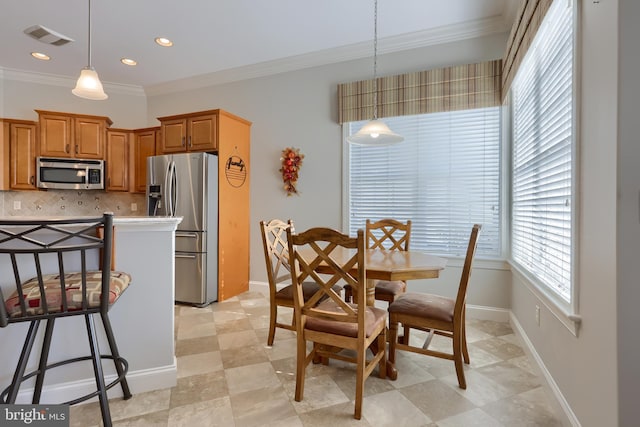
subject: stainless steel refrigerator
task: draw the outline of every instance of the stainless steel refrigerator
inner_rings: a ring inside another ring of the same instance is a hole
[[[175,240],[175,301],[201,306],[206,305],[218,299],[218,273],[217,269],[218,251],[218,157],[207,153],[186,153],[182,154],[155,156],[147,158],[147,208],[149,216],[167,216],[183,218],[177,228]]]

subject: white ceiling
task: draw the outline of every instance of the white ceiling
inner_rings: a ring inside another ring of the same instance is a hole
[[[152,88],[180,81],[222,73],[248,76],[269,73],[369,56],[373,54],[373,0],[92,0],[92,64],[103,82]],[[88,0],[3,0],[0,10],[0,70],[26,72],[75,78],[87,63]],[[378,53],[385,53],[478,35],[508,31],[520,0],[378,0]],[[42,43],[22,33],[26,28],[39,24],[76,40],[60,47]],[[156,36],[168,37],[174,41],[173,48],[161,48],[153,42]],[[51,57],[51,61],[40,61],[29,56],[32,51],[44,52]],[[128,67],[119,62],[122,57],[134,58],[139,64],[135,67]]]

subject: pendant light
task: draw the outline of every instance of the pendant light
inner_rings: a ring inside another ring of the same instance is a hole
[[[346,138],[348,142],[359,145],[374,146],[384,146],[398,143],[404,140],[402,136],[395,133],[383,122],[377,118],[377,112],[378,105],[377,70],[377,5],[378,1],[374,0],[374,53],[373,76],[373,90],[374,94],[373,103],[373,119],[364,125],[357,133]]]
[[[73,94],[79,97],[94,100],[103,100],[108,98],[108,96],[104,91],[102,84],[100,81],[97,73],[91,64],[91,0],[87,0],[89,4],[88,9],[89,13],[88,26],[88,63],[87,67],[83,68],[77,82],[76,86],[72,91]]]

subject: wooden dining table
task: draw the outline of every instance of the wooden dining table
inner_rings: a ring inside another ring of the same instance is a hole
[[[412,250],[404,251],[398,250],[366,249],[365,259],[367,304],[372,307],[375,303],[375,280],[385,280],[389,281],[402,280],[406,281],[420,279],[438,278],[441,271],[445,268],[447,261],[446,259],[419,251]],[[338,264],[345,264],[352,258],[356,250],[337,247],[331,252],[331,256]],[[397,377],[397,371],[394,365],[387,360],[387,376],[394,381]],[[310,248],[300,248],[299,254],[304,258],[316,256],[315,252]],[[315,269],[319,273],[333,273],[330,267],[322,263]]]

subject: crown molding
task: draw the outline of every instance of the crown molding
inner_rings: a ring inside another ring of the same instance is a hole
[[[0,78],[7,80],[61,87],[66,87],[70,89],[74,87],[76,83],[76,79],[58,75],[25,71],[0,67]],[[111,93],[115,93],[134,96],[145,96],[144,89],[140,86],[119,84],[113,83],[103,82],[103,86],[106,92]]]
[[[116,93],[135,96],[150,96],[161,95],[250,79],[325,65],[372,57],[371,41],[363,42],[255,64],[218,71],[201,75],[143,87],[139,86],[102,82],[107,93]],[[510,31],[501,15],[477,20],[384,38],[378,40],[378,51],[380,55],[470,39]],[[58,75],[30,72],[0,67],[0,79],[72,88],[75,84],[75,79]]]
[[[363,42],[314,52],[215,72],[155,85],[145,86],[145,93],[149,96],[161,95],[249,79],[325,65],[370,57],[372,53],[371,42]],[[485,36],[493,34],[507,32],[509,29],[501,15],[489,18],[473,21],[390,37],[378,40],[378,54],[386,54]]]

